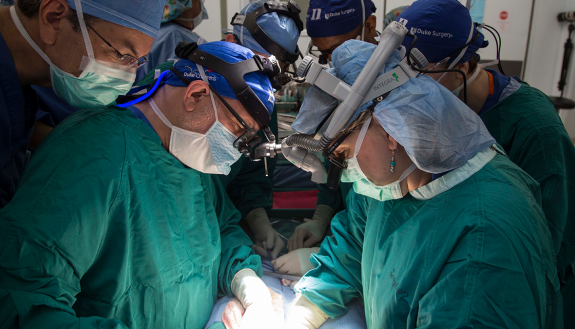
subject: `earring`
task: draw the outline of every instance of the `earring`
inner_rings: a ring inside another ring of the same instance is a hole
[[[395,160],[394,156],[395,150],[392,150],[392,155],[390,164],[391,166],[390,170],[392,174],[394,172],[395,164]]]

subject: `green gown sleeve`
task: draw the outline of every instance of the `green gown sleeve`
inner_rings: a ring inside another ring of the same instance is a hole
[[[348,196],[348,208],[344,211],[340,212],[332,219],[331,226],[333,237],[327,237],[321,245],[319,253],[311,256],[311,263],[315,268],[307,273],[294,288],[301,293],[330,317],[335,318],[347,313],[347,304],[354,298],[362,297],[363,291],[362,287],[361,266],[366,215],[367,201],[364,197],[351,192]]]
[[[519,90],[502,101],[493,108],[480,116],[497,142],[501,144],[511,160],[539,183],[541,188],[542,208],[545,215],[554,244],[555,253],[558,257],[559,276],[562,280],[563,269],[575,260],[575,202],[575,148],[561,121],[556,110],[545,94],[523,83]]]
[[[231,283],[236,273],[243,269],[249,268],[255,271],[261,277],[263,273],[260,256],[256,255],[251,248],[253,243],[239,225],[241,216],[230,200],[218,176],[209,174],[210,178],[214,183],[209,185],[214,187],[212,192],[215,203],[215,210],[220,225],[221,243],[221,258],[218,276],[219,295],[225,295],[233,297],[231,289]]]
[[[127,328],[119,320],[96,317],[78,318],[72,307],[80,290],[80,280],[96,259],[100,245],[105,241],[108,224],[108,213],[113,206],[121,184],[125,148],[121,146],[110,150],[96,141],[107,137],[95,130],[93,134],[68,134],[59,138],[53,138],[38,149],[28,165],[20,183],[20,187],[11,203],[0,211],[0,291],[0,328],[55,328]],[[103,155],[96,159],[85,152],[85,148]],[[97,173],[107,172],[106,177]],[[56,139],[61,139],[58,143],[51,143]],[[122,138],[117,141],[123,146]],[[59,147],[50,147],[55,144]]]

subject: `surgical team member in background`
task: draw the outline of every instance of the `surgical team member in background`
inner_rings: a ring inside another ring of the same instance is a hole
[[[205,20],[209,18],[208,13],[204,5],[204,0],[166,0],[162,17],[162,23],[158,35],[153,44],[148,57],[149,62],[138,68],[136,81],[140,81],[147,73],[151,71],[157,66],[164,63],[170,59],[176,58],[174,51],[176,47],[181,41],[194,42],[200,44],[208,42],[193,31],[197,27]]]
[[[270,256],[275,259],[284,247],[285,243],[271,225],[267,212],[272,208],[272,189],[273,185],[272,178],[277,158],[267,158],[269,177],[266,177],[265,169],[263,161],[254,162],[247,158],[243,158],[233,166],[230,175],[220,177],[227,191],[229,196],[248,224],[256,240],[256,245],[261,248],[254,248],[263,257]],[[260,16],[256,22],[267,35],[280,47],[275,49],[284,49],[294,54],[297,50],[297,43],[300,33],[296,22],[288,16],[272,12]],[[268,57],[272,55],[279,56],[270,45],[260,45],[243,25],[234,25],[233,30],[226,33],[225,41],[240,44],[263,56]],[[250,3],[241,10],[240,14],[248,15],[264,5],[265,0],[261,0]],[[274,112],[272,131],[278,137],[277,124],[277,116]]]
[[[334,236],[325,239],[318,254],[312,256],[312,268],[294,288],[304,295],[296,304],[286,328],[317,328],[329,317],[337,317],[347,312],[347,305],[354,297],[363,299],[368,328],[484,328],[561,328],[561,304],[551,236],[538,200],[540,195],[537,182],[510,161],[495,145],[495,141],[477,115],[444,88],[427,76],[418,76],[391,92],[388,97],[373,107],[372,102],[367,103],[347,130],[353,133],[334,151],[349,164],[341,180],[354,183],[347,200],[348,208],[334,217],[331,226]],[[335,50],[332,57],[338,77],[352,85],[377,46],[351,40]],[[316,127],[324,118],[316,113],[327,106],[314,98],[306,96],[297,120],[314,120]],[[385,72],[395,68],[401,59],[396,50],[386,64]]]
[[[158,64],[166,62],[170,58],[175,58],[174,50],[180,41],[204,43],[204,39],[191,31],[194,27],[199,25],[203,19],[207,19],[207,13],[201,0],[185,0],[181,2],[176,0],[167,0],[163,9],[162,24],[150,51],[146,57],[148,61],[139,67],[136,73],[136,82],[141,80],[144,75]],[[70,115],[80,109],[69,104],[57,95],[51,87],[44,87],[36,85],[31,85],[38,97],[38,109],[34,129],[28,146],[33,151],[52,129]]]
[[[437,69],[454,68],[461,70],[466,74],[468,106],[479,115],[491,134],[503,148],[511,160],[537,181],[541,185],[542,206],[553,240],[560,280],[563,285],[566,325],[575,323],[575,287],[573,262],[575,262],[575,149],[553,105],[544,93],[515,77],[511,78],[491,69],[485,69],[485,64],[478,64],[479,60],[478,49],[487,45],[482,34],[472,24],[471,16],[465,6],[454,0],[418,0],[398,17],[407,20],[407,29],[415,30],[418,41],[415,46],[426,56],[432,67],[439,63]],[[428,74],[463,99],[463,79],[460,74],[453,72]],[[452,38],[447,39],[431,34],[422,33],[419,31],[439,31],[452,34]],[[413,39],[406,36],[403,45],[408,47]],[[566,290],[570,282],[571,291]]]
[[[376,18],[373,14],[376,9],[374,3],[369,0],[331,0],[327,1],[311,0],[309,7],[306,22],[307,31],[313,43],[325,57],[329,59],[333,50],[347,40],[359,39],[376,44],[375,35]],[[286,271],[291,263],[299,269],[300,264],[299,259],[309,259],[309,255],[320,249],[313,246],[322,241],[330,224],[332,218],[336,212],[345,209],[346,196],[351,188],[351,184],[342,183],[338,190],[333,190],[322,184],[317,185],[320,191],[317,196],[318,200],[313,218],[297,227],[288,242],[288,251],[297,251],[284,256],[278,260],[278,269],[282,263],[288,267],[282,267],[280,271]],[[302,268],[310,268],[311,264],[308,260],[301,264]],[[337,15],[333,13],[342,13]]]
[[[52,86],[60,97],[73,106],[87,108],[110,104],[119,96],[128,92],[135,78],[135,71],[141,57],[147,54],[159,29],[162,2],[158,0],[140,0],[127,4],[123,1],[95,0],[85,4],[80,0],[19,0],[15,6],[0,8],[0,87],[0,209],[12,199],[27,160],[26,151],[34,125],[37,106],[36,94],[29,85]],[[78,7],[84,4],[83,12]],[[76,10],[84,14],[78,16]],[[87,24],[80,24],[80,19]]]
[[[243,320],[252,328],[274,328],[275,319],[269,291],[260,278],[262,271],[260,258],[251,250],[251,242],[238,225],[240,217],[218,180],[205,173],[226,172],[241,153],[231,144],[245,130],[232,115],[232,109],[253,129],[259,129],[254,119],[236,98],[227,80],[213,70],[207,70],[186,59],[178,61],[174,68],[184,79],[170,71],[165,77],[165,82],[152,97],[126,109],[113,106],[88,109],[77,112],[55,128],[36,151],[26,170],[14,199],[0,213],[0,322],[4,328],[203,328],[210,315],[217,295],[236,295],[246,309]],[[202,44],[198,48],[229,63],[252,60],[253,53],[245,48],[225,42]],[[269,111],[273,110],[272,88],[268,76],[258,70],[245,76],[246,82]],[[230,110],[214,93],[218,93],[231,106]]]

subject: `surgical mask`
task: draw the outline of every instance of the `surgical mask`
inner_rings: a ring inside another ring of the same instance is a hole
[[[177,18],[173,20],[178,21],[187,22],[192,21],[194,25],[194,29],[198,27],[204,19],[208,19],[209,18],[208,13],[204,5],[204,1],[202,0],[201,3],[201,13],[196,16],[197,17],[191,18]]]
[[[51,78],[52,87],[57,95],[74,107],[83,108],[92,108],[109,105],[115,101],[117,97],[128,93],[136,77],[135,68],[125,67],[112,63],[103,62],[95,59],[93,50],[83,17],[81,4],[81,0],[75,0],[77,13],[87,52],[88,58],[84,56],[80,66],[82,72],[79,77],[73,75],[62,70],[53,64],[45,53],[39,48],[26,31],[22,25],[16,13],[14,5],[10,9],[10,15],[17,28],[21,34],[34,49],[50,66]]]
[[[496,60],[491,62],[482,64],[478,64],[478,65],[475,71],[472,76],[468,79],[467,80],[467,86],[469,87],[474,80],[476,79],[480,72],[480,71],[489,66],[498,64],[498,60]],[[451,92],[457,97],[459,96],[460,91],[464,88],[464,84],[463,84]]]
[[[150,97],[149,104],[164,124],[171,129],[169,148],[169,152],[184,164],[189,167],[201,172],[209,174],[222,174],[227,175],[231,172],[231,167],[239,158],[241,154],[238,150],[234,148],[233,144],[237,137],[226,128],[218,119],[218,114],[213,95],[212,91],[210,95],[215,114],[216,121],[205,134],[190,131],[177,127],[173,126],[160,110]],[[204,81],[208,83],[203,68],[197,64],[198,70]]]
[[[373,198],[380,201],[385,201],[403,198],[403,195],[400,183],[417,168],[415,164],[413,164],[405,171],[402,174],[398,180],[392,183],[382,186],[376,185],[368,179],[361,169],[357,160],[357,155],[367,132],[371,119],[370,117],[363,125],[357,140],[353,157],[347,160],[347,169],[343,171],[341,181],[353,183],[354,191],[359,194]]]

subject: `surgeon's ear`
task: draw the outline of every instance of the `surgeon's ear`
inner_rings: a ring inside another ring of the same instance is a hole
[[[208,85],[203,81],[199,80],[195,80],[190,83],[186,89],[184,97],[184,102],[186,110],[191,112],[198,108],[199,103],[203,97],[210,97],[209,94],[211,92]]]
[[[56,41],[58,36],[62,31],[62,21],[67,18],[71,11],[70,7],[66,2],[66,0],[51,0],[49,1],[42,1],[39,9],[38,20],[40,35],[42,42],[49,45],[53,45]]]
[[[375,37],[376,23],[377,23],[375,15],[371,15],[366,19],[365,24],[365,31],[366,41],[369,40],[373,39]]]
[[[226,33],[225,40],[227,42],[236,43],[235,37],[234,37],[232,33],[228,33],[227,35]]]
[[[390,150],[397,150],[399,146],[399,143],[392,137],[388,133],[388,138],[387,143]]]

